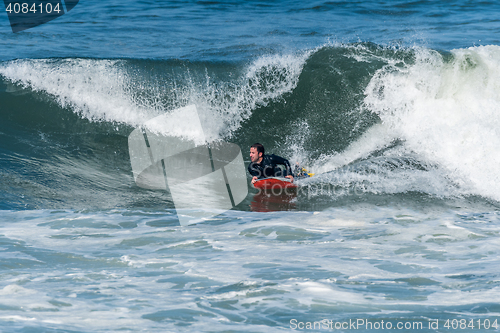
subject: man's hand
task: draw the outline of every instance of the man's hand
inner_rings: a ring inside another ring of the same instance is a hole
[[[256,176],[254,176],[251,181],[252,184],[254,184],[257,180],[258,177]]]
[[[294,180],[294,179],[292,175],[289,175],[284,177],[287,178],[291,179],[292,184]]]

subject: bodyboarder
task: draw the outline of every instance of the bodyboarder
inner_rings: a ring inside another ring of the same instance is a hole
[[[259,143],[255,143],[250,148],[250,156],[251,162],[248,167],[248,172],[253,176],[251,182],[253,185],[257,180],[272,177],[284,177],[288,178],[293,182],[294,177],[288,160],[274,154],[268,155],[265,154],[265,150],[263,145]]]

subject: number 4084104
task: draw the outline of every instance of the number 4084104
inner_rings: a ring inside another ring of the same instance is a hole
[[[37,5],[35,3],[29,4],[31,3],[9,3],[7,7],[6,6],[6,11],[10,14],[14,13],[16,14],[43,13],[53,13],[51,12],[60,13],[61,11],[59,2],[54,5],[48,1],[45,5],[41,3]]]
[[[468,320],[464,319],[455,319],[451,320],[449,319],[445,321],[444,327],[448,329],[490,329],[490,328],[494,329],[498,329],[499,326],[496,318],[493,322],[488,319],[483,320],[479,319],[474,320],[472,319]]]

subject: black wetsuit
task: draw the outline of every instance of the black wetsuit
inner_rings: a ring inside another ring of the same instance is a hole
[[[264,155],[261,163],[252,162],[248,167],[248,172],[253,176],[257,176],[259,179],[271,177],[284,177],[289,175],[293,175],[290,165],[289,161],[281,157],[280,157],[273,154],[269,155]]]

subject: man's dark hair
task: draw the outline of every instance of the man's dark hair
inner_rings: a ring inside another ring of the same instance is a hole
[[[264,146],[263,145],[259,143],[256,143],[252,145],[251,148],[256,148],[256,149],[258,153],[262,153],[263,156],[265,152]]]

